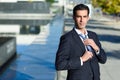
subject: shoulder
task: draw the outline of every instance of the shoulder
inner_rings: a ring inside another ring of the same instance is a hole
[[[72,37],[71,38],[72,34],[70,30],[69,32],[68,32],[64,34],[60,37],[60,44],[67,44],[71,43]]]
[[[97,36],[97,34],[95,32],[91,31],[88,30],[88,34],[92,35]]]
[[[99,41],[99,37],[98,36],[95,32],[91,31],[88,31],[88,36],[96,41]]]
[[[73,30],[70,31],[62,35],[61,37],[68,37],[72,36],[72,34]]]
[[[73,30],[70,31],[64,34],[60,37],[60,41],[67,41],[68,42],[72,40]]]

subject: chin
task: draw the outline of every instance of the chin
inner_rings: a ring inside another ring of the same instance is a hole
[[[86,27],[82,26],[79,26],[79,29],[84,29]]]

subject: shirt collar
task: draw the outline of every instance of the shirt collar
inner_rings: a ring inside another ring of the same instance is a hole
[[[77,33],[77,34],[88,35],[88,33],[86,29],[85,32],[86,30],[85,34],[81,34],[83,33],[78,29],[75,27],[74,28]]]

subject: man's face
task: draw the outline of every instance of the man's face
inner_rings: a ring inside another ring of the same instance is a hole
[[[88,11],[86,10],[77,10],[76,13],[75,17],[74,15],[73,18],[75,22],[76,27],[79,29],[84,29],[87,24],[87,22],[89,19]]]

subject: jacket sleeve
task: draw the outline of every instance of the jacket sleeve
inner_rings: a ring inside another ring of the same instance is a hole
[[[69,36],[69,38],[64,36],[62,36],[60,40],[59,46],[56,54],[56,59],[55,64],[56,70],[64,70],[75,69],[79,69],[81,67],[81,63],[79,55],[77,58],[72,58],[71,55],[71,49],[72,51],[71,44],[71,40]]]
[[[99,46],[100,52],[97,56],[99,62],[103,64],[105,63],[107,59],[106,54],[103,48],[102,47],[100,42],[97,36],[97,34],[95,38],[96,38],[96,44]]]

